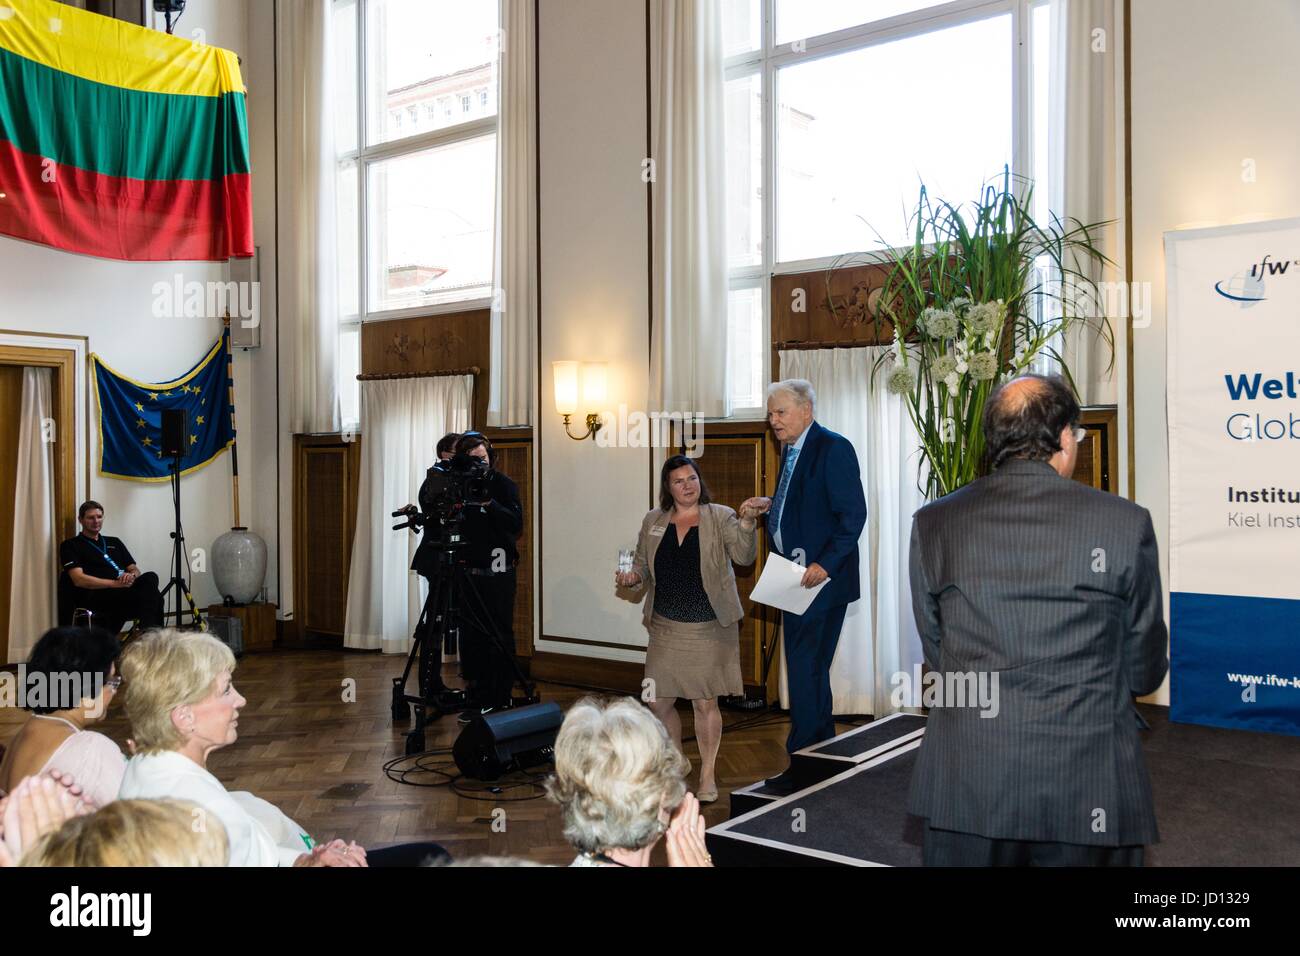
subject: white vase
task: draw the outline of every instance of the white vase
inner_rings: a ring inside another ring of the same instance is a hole
[[[236,527],[216,539],[212,546],[211,563],[217,589],[222,598],[229,597],[235,604],[249,604],[258,597],[264,580],[267,564],[267,545],[260,536],[244,527]]]

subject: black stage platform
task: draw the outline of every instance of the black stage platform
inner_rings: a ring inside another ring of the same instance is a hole
[[[790,767],[802,789],[827,779],[921,736],[926,722],[925,716],[899,713],[887,716],[799,751],[792,756]],[[764,780],[731,792],[730,816],[734,818],[743,813],[768,805],[780,797],[767,789]]]
[[[894,714],[801,750],[792,756],[791,767],[802,788],[785,798],[768,791],[764,780],[731,793],[731,820],[708,831],[708,847],[718,865],[783,865],[920,866],[920,822],[908,817],[904,809],[912,771],[927,719],[922,715]]]
[[[786,798],[767,792],[762,781],[731,793],[731,820],[708,831],[708,845],[718,865],[920,866],[921,823],[904,812],[912,769],[925,727],[925,717],[900,713],[873,722],[799,752],[791,759],[802,788]],[[1170,723],[1167,708],[1140,703],[1139,708],[1152,727],[1142,735],[1162,841],[1147,848],[1146,866],[1300,866],[1300,737]]]

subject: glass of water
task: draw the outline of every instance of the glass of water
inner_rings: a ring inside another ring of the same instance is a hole
[[[621,573],[631,573],[634,569],[634,549],[620,549],[618,560],[618,571]]]

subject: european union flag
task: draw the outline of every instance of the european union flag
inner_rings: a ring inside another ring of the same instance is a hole
[[[166,481],[171,476],[172,458],[162,454],[161,420],[164,409],[183,409],[186,413],[185,453],[181,459],[182,475],[201,468],[235,442],[227,330],[197,365],[173,381],[156,384],[138,382],[110,368],[94,353],[91,357],[100,414],[100,475],[139,481]]]

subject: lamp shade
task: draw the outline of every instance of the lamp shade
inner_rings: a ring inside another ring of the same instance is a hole
[[[583,391],[583,410],[587,413],[598,413],[602,411],[606,402],[607,394],[607,367],[605,362],[582,363]]]
[[[578,384],[579,363],[572,361],[554,361],[553,365],[555,404],[557,413],[564,415],[571,415],[577,413],[578,399]]]

